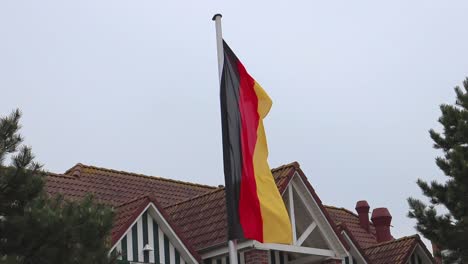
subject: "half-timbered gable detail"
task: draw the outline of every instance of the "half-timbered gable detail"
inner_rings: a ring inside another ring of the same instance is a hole
[[[113,233],[114,245],[112,251],[117,252],[122,263],[130,262],[174,264],[197,263],[199,256],[190,246],[183,242],[183,238],[180,237],[174,227],[164,215],[163,211],[158,205],[154,198],[144,196],[123,205],[117,208],[117,224]]]

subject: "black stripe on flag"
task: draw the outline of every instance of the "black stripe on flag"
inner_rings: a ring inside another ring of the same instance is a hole
[[[244,238],[238,211],[242,165],[241,134],[241,120],[239,106],[239,76],[237,66],[237,58],[227,44],[223,40],[224,50],[224,63],[222,73],[220,89],[221,113],[223,145],[223,155],[225,182],[226,201],[228,222],[228,239],[240,239]]]

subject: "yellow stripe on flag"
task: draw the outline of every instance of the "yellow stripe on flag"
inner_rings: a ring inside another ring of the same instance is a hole
[[[264,243],[273,243],[292,244],[292,229],[288,214],[283,200],[276,185],[267,161],[268,155],[268,150],[263,121],[272,106],[272,102],[270,98],[259,84],[255,81],[254,89],[258,98],[258,104],[259,122],[257,132],[257,141],[255,147],[253,159],[255,179],[263,223],[263,235]]]

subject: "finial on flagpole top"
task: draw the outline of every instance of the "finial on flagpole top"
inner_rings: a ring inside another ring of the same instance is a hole
[[[214,15],[212,19],[214,22],[218,16],[221,18],[222,18],[222,14],[218,13]]]

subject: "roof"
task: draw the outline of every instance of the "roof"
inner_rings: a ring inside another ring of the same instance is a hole
[[[372,264],[405,264],[409,259],[416,246],[419,244],[425,248],[418,234],[411,236],[404,237],[386,242],[377,244],[368,248],[364,249],[366,256],[370,259]]]
[[[283,193],[289,182],[289,181],[294,174],[297,170],[300,170],[300,166],[298,162],[291,162],[293,163],[286,164],[276,168],[272,169],[272,173],[276,183],[281,194],[282,193]]]
[[[219,189],[211,192],[165,208],[171,218],[179,228],[182,233],[194,247],[197,250],[205,249],[211,246],[226,243],[227,239],[227,218],[225,202],[225,195],[224,188]]]
[[[227,225],[224,188],[215,187],[138,174],[86,165],[79,163],[62,174],[49,174],[47,178],[46,187],[47,192],[51,195],[60,193],[70,200],[78,200],[90,193],[100,202],[115,207],[117,212],[114,226],[112,232],[112,240],[118,239],[148,203],[146,197],[151,197],[161,208],[160,210],[169,215],[169,219],[179,231],[181,237],[185,237],[190,244],[197,250],[205,249],[209,247],[226,244],[227,238]],[[334,230],[344,245],[348,246],[338,231],[314,190],[301,170],[298,162],[293,162],[271,170],[280,193],[284,191],[293,175],[298,172]]]
[[[46,190],[50,195],[61,194],[68,200],[79,200],[91,193],[99,202],[115,207],[116,211],[116,216],[112,232],[112,243],[120,238],[151,200],[158,205],[161,212],[169,214],[166,220],[170,221],[178,232],[178,236],[186,238],[190,245],[197,250],[218,244],[225,243],[227,239],[226,234],[227,225],[224,188],[215,187],[168,179],[86,165],[79,163],[62,174],[49,173],[46,182]],[[280,191],[284,191],[290,179],[299,167],[297,161],[272,170],[275,180]]]
[[[372,222],[369,222],[369,231],[368,231],[360,226],[358,215],[344,208],[340,208],[332,206],[325,206],[336,225],[342,230],[346,232],[359,251],[368,262],[374,264],[405,264],[418,244],[424,250],[430,259],[431,255],[418,235],[404,237],[380,243],[377,242],[375,228]]]
[[[68,200],[79,200],[91,193],[100,202],[114,207],[116,211],[116,216],[112,232],[112,243],[116,242],[150,203],[154,204],[194,257],[200,259],[198,251],[225,245],[227,240],[227,225],[224,188],[210,186],[121,171],[114,170],[85,165],[79,163],[62,174],[48,173],[45,190],[51,195],[60,193]],[[333,229],[344,246],[349,247],[340,232],[345,231],[369,263],[379,264],[390,263],[405,263],[404,259],[408,259],[418,242],[430,258],[431,254],[420,240],[419,236],[405,237],[384,243],[377,243],[374,225],[370,222],[370,231],[361,228],[358,215],[344,208],[323,205],[320,199],[297,162],[293,162],[271,170],[280,193],[284,192],[289,182],[297,172]]]
[[[116,243],[148,205],[149,203],[153,203],[161,213],[179,238],[189,250],[194,257],[200,260],[200,256],[187,241],[178,229],[172,222],[165,212],[163,208],[170,205],[217,189],[216,187],[173,180],[164,178],[108,169],[85,165],[79,163],[63,174],[47,173],[46,190],[49,195],[62,194],[67,200],[80,200],[87,195],[91,194],[100,202],[114,207],[116,211],[114,222],[111,232],[112,245]]]
[[[361,227],[359,221],[359,217],[354,213],[344,208],[339,208],[332,206],[325,206],[329,214],[333,220],[337,225],[345,224],[347,228],[357,242],[361,248],[366,248],[375,245],[377,241],[375,234],[375,229],[371,221],[369,224],[370,228],[370,232]]]
[[[53,195],[59,193],[65,196],[66,199],[73,200],[81,199],[90,193],[98,200],[102,203],[113,206],[118,206],[138,197],[150,194],[154,196],[163,207],[170,205],[207,192],[216,189],[216,187],[173,180],[159,177],[147,176],[139,174],[96,167],[85,165],[79,163],[64,173],[66,174],[49,174],[46,183],[46,189],[49,194]]]

